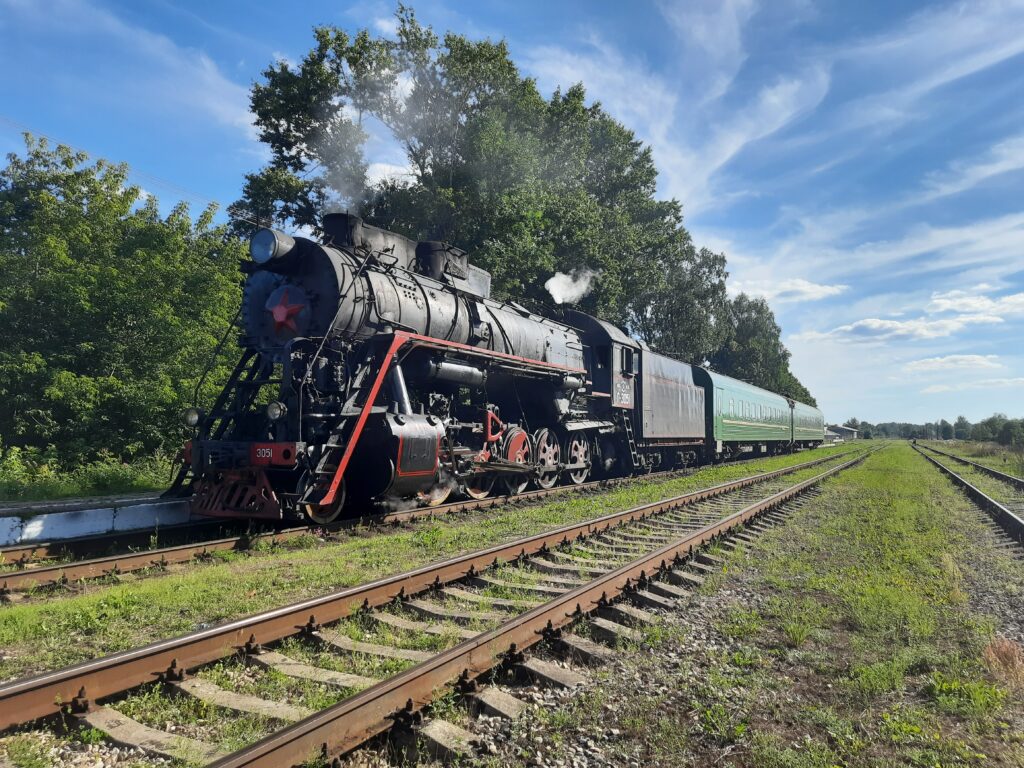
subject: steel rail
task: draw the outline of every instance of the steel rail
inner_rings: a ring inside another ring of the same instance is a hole
[[[156,567],[161,568],[168,565],[189,562],[216,552],[248,549],[258,543],[282,543],[310,533],[310,529],[305,526],[279,531],[240,535],[188,544],[119,554],[44,567],[28,568],[6,573],[0,572],[0,595],[10,592],[89,578],[95,578]]]
[[[343,519],[325,526],[304,526],[305,531],[317,527],[333,532],[369,525],[396,525],[420,519],[494,507],[521,501],[531,501],[567,492],[615,487],[633,480],[680,476],[696,471],[692,469],[680,469],[627,477],[596,480],[578,485],[568,485],[545,489],[535,489],[518,494],[497,495],[475,500],[469,499],[436,506],[365,514]],[[0,549],[0,563],[16,563],[23,565],[45,559],[86,552],[115,543],[136,541],[145,544],[154,533],[151,529],[96,535],[59,541],[20,545]],[[206,527],[232,528],[247,524],[248,520],[225,519],[203,520],[161,529],[166,533],[187,534],[191,529],[200,532]],[[85,578],[110,572],[115,564],[110,556],[96,559],[98,568],[90,575],[86,560],[82,562],[82,576],[65,575],[67,579]],[[52,575],[48,581],[36,581],[35,586],[61,581],[60,569],[80,565],[74,562],[32,569],[31,573]],[[117,565],[120,572],[150,567],[149,561],[132,558]],[[0,579],[17,574],[17,578],[6,586],[13,591],[17,582],[30,583],[27,567],[24,578],[20,572],[0,573]],[[147,552],[158,560],[161,553],[174,547],[124,552],[127,557]],[[232,539],[242,543],[256,534],[241,532]],[[194,542],[193,546],[200,547],[203,542]],[[745,463],[752,458],[733,463]],[[227,538],[210,542],[219,543]]]
[[[148,545],[154,537],[162,540],[186,538],[191,535],[202,535],[206,530],[226,532],[239,527],[239,521],[225,519],[213,520],[202,520],[165,526],[76,537],[62,540],[51,540],[21,544],[0,548],[0,564],[24,564],[62,557],[82,557],[118,545],[127,547]]]
[[[919,454],[937,467],[957,485],[964,489],[968,496],[977,504],[990,513],[993,518],[1009,536],[1024,544],[1024,520],[1005,506],[988,495],[951,469],[923,451],[916,445],[912,445]]]
[[[1024,479],[1008,474],[987,466],[933,447],[929,445],[923,445],[929,450],[952,459],[962,464],[969,466],[982,472],[994,478],[1011,485],[1020,490],[1024,490]]]
[[[748,477],[537,534],[354,587],[299,602],[189,634],[0,685],[0,730],[58,713],[66,705],[80,706],[152,681],[177,675],[179,671],[221,659],[241,650],[318,629],[321,624],[339,620],[363,608],[380,606],[405,596],[466,578],[495,564],[510,561],[571,542],[577,538],[599,533],[612,527],[717,496],[850,455],[843,453]]]
[[[240,532],[234,536],[165,547],[134,550],[101,557],[37,567],[30,566],[32,562],[103,547],[114,542],[136,541],[145,544],[153,534],[151,530],[84,537],[60,542],[24,545],[0,549],[0,563],[17,563],[23,567],[18,571],[0,572],[0,595],[32,588],[189,561],[210,551],[246,549],[252,541],[264,539],[279,541],[295,537],[312,527],[281,528],[278,532]],[[474,500],[470,499],[437,506],[369,514],[338,521],[323,528],[335,532],[359,526],[401,524],[421,519],[501,506],[510,503],[529,502],[572,491],[618,487],[631,481],[686,476],[699,470],[690,468],[618,478],[601,479],[577,485],[566,485]],[[163,533],[184,537],[192,530],[201,533],[203,528],[236,528],[248,521],[224,519],[175,526],[162,529]],[[731,462],[737,464],[756,460],[752,458]]]
[[[301,763],[316,756],[339,756],[354,749],[430,703],[436,691],[455,681],[472,681],[508,660],[514,660],[525,649],[557,633],[559,629],[684,560],[699,547],[792,498],[829,477],[864,460],[868,454],[864,454],[752,504],[712,524],[684,536],[514,618],[355,695],[211,764],[211,768],[274,768]]]

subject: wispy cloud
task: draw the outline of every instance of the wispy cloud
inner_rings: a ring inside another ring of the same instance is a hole
[[[909,373],[926,373],[950,371],[958,371],[978,369],[996,369],[1004,367],[999,361],[999,356],[992,354],[988,355],[966,354],[952,354],[949,355],[925,358],[909,362],[903,366],[903,370]]]
[[[817,283],[801,278],[791,278],[779,280],[763,280],[733,281],[728,285],[731,293],[745,293],[759,296],[782,303],[809,301],[818,300],[843,293],[849,286],[839,284],[835,285],[829,285]]]
[[[408,165],[404,165],[392,163],[377,162],[368,164],[366,174],[366,180],[368,185],[375,185],[384,180],[390,180],[407,181],[413,176],[412,170]]]
[[[933,294],[927,309],[933,312],[950,312],[983,313],[1004,317],[1010,315],[1024,315],[1024,293],[1017,293],[994,297],[982,291],[991,287],[983,284],[972,290],[955,290]]]
[[[986,389],[1024,388],[1024,377],[1017,377],[1013,378],[994,378],[960,382],[952,384],[939,384],[928,386],[921,390],[924,394],[933,394],[965,391],[969,390]]]
[[[373,19],[372,24],[373,27],[376,31],[386,35],[393,35],[397,33],[398,26],[395,18],[390,16],[380,16]]]
[[[536,76],[541,87],[548,91],[584,82],[591,97],[599,101],[615,117],[636,130],[639,137],[651,145],[668,194],[681,200],[690,215],[711,203],[710,181],[715,174],[750,145],[773,134],[817,107],[828,92],[829,76],[827,68],[810,64],[794,74],[780,75],[759,89],[743,104],[728,111],[721,119],[713,121],[711,131],[705,137],[684,128],[692,118],[693,101],[678,86],[636,59],[629,58],[602,39],[591,35],[582,49],[572,50],[558,46],[539,46],[527,51],[523,61],[526,70]]]
[[[83,41],[105,50],[118,50],[122,67],[89,73],[105,79],[106,90],[94,94],[98,100],[113,99],[131,103],[137,109],[161,115],[173,113],[175,120],[186,120],[192,115],[238,130],[248,138],[255,138],[247,87],[226,77],[212,59],[203,51],[180,46],[167,36],[127,22],[105,9],[84,0],[61,0],[47,4],[0,0],[0,6],[9,17],[16,18],[21,30],[44,34],[47,38],[82,47]],[[67,77],[76,78],[78,73],[66,72]]]
[[[923,201],[934,200],[941,197],[958,194],[971,189],[993,178],[1005,174],[1024,169],[1024,134],[1018,134],[997,142],[981,155],[970,159],[953,161],[947,169],[930,173],[924,180],[925,194]]]
[[[875,126],[891,127],[926,116],[918,107],[921,100],[938,89],[999,64],[1024,52],[1024,38],[1019,31],[1024,19],[1024,7],[1018,2],[991,1],[966,4],[955,3],[918,12],[899,27],[841,48],[835,52],[837,64],[850,68],[870,82],[884,82],[892,85],[884,90],[873,90],[863,97],[850,100],[836,116],[848,132]]]
[[[743,44],[744,27],[758,10],[758,3],[753,0],[704,0],[682,4],[662,1],[657,6],[684,44],[680,52],[683,58],[682,68],[690,73],[695,86],[703,90],[698,100],[705,102],[719,97],[726,93],[748,56]]]
[[[972,325],[983,324],[998,324],[1003,322],[1002,318],[989,315],[965,315],[955,317],[934,319],[926,318],[919,318],[904,320],[897,320],[885,318],[867,318],[839,326],[827,332],[810,331],[796,336],[802,339],[833,338],[846,341],[861,342],[896,340],[922,340],[949,337]]]

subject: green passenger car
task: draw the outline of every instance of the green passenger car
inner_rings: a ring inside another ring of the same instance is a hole
[[[705,388],[706,413],[707,423],[706,435],[716,443],[711,446],[716,453],[733,453],[736,447],[758,444],[788,445],[792,439],[791,409],[788,400],[784,397],[736,379],[698,367],[694,367],[694,381]]]
[[[789,446],[812,447],[824,441],[824,416],[818,409],[727,376],[695,366],[693,370],[693,381],[705,389],[706,416],[706,430],[709,452],[728,456],[747,449],[763,450],[770,453]]]
[[[820,410],[809,405],[794,401],[793,410],[793,442],[799,446],[809,446],[821,444],[824,439],[824,424],[823,415]]]

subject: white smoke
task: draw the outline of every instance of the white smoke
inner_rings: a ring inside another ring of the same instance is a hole
[[[569,274],[557,272],[545,282],[544,286],[557,304],[574,303],[580,300],[590,292],[593,280],[601,275],[600,271],[586,268],[572,270]]]

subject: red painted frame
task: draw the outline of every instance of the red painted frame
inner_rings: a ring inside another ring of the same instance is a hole
[[[384,357],[384,361],[377,373],[366,401],[362,407],[343,455],[334,474],[327,492],[319,502],[319,506],[329,506],[334,503],[343,477],[387,373],[398,350],[408,342],[417,342],[416,346],[433,346],[454,349],[488,358],[495,358],[522,363],[537,368],[575,373],[586,373],[586,369],[544,362],[505,353],[482,349],[468,345],[407,332],[400,331],[395,333]]]

